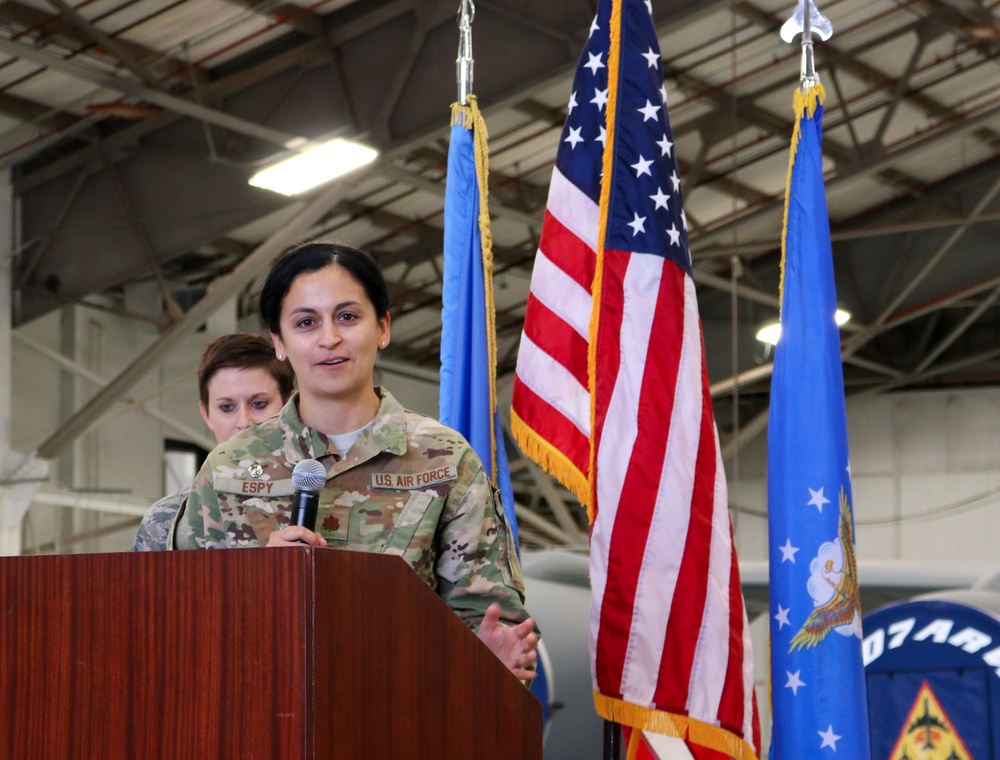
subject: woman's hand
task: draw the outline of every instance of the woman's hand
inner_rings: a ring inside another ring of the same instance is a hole
[[[279,530],[271,533],[268,539],[267,547],[281,547],[309,545],[316,547],[324,547],[328,544],[324,536],[301,526],[287,526]]]
[[[537,659],[538,636],[534,632],[534,621],[530,618],[515,626],[506,626],[499,623],[501,609],[499,604],[494,602],[487,609],[477,635],[482,642],[505,664],[518,679],[530,680],[535,678],[536,673],[533,667]]]

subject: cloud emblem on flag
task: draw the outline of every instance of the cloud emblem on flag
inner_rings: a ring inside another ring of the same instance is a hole
[[[842,635],[861,637],[861,622],[854,537],[850,506],[843,487],[840,494],[840,515],[838,537],[831,542],[823,542],[810,565],[811,575],[806,587],[814,602],[815,608],[805,623],[792,640],[789,652],[815,647],[833,630]]]

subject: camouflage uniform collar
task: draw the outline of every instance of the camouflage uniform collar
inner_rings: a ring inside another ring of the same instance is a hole
[[[374,419],[368,424],[352,447],[343,465],[349,466],[369,459],[382,452],[400,456],[407,451],[405,409],[385,388],[375,388],[382,401]],[[284,451],[286,460],[291,466],[305,459],[339,458],[339,453],[324,433],[307,426],[301,420],[298,410],[299,393],[295,392],[278,415],[284,434]],[[334,466],[338,471],[344,467]]]

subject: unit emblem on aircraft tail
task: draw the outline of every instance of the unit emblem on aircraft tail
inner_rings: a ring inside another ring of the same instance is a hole
[[[907,717],[895,746],[889,756],[889,760],[972,760],[972,757],[929,684],[924,680]]]

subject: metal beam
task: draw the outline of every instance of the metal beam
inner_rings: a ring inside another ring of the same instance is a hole
[[[145,500],[123,498],[110,495],[75,491],[68,491],[46,487],[42,487],[34,494],[33,503],[62,507],[70,509],[84,509],[94,511],[142,517],[148,511],[150,504]]]
[[[915,374],[920,374],[929,368],[940,355],[968,330],[975,321],[987,310],[995,305],[1000,296],[1000,288],[997,288],[981,301],[958,325],[927,354],[914,370]]]
[[[956,227],[971,222],[967,217],[946,217],[919,219],[896,223],[881,223],[867,227],[831,229],[831,242],[849,241],[875,237]],[[733,255],[753,255],[779,250],[781,246],[780,238],[764,239],[729,245],[725,244],[704,249],[692,254],[692,258],[695,262],[719,258],[728,258]],[[1000,212],[983,212],[972,223],[981,224],[1000,221]]]
[[[18,121],[34,123],[38,129],[45,131],[59,131],[70,127],[79,121],[80,117],[72,113],[5,92],[1,92],[0,97],[0,113]]]
[[[4,0],[0,5],[0,19],[10,27],[23,29],[16,36],[22,36],[27,32],[41,32],[44,39],[57,41],[69,47],[79,47],[88,48],[92,46],[91,38],[82,34],[78,27],[65,18],[51,14],[17,0]],[[158,66],[164,69],[162,74],[167,75],[190,69],[187,63],[167,56],[162,52],[120,37],[115,39],[115,44],[133,60],[144,61],[156,61]]]
[[[780,310],[780,301],[777,295],[744,285],[736,284],[736,293],[739,297],[765,305]],[[733,284],[731,280],[695,267],[693,273],[694,281],[698,284],[707,286],[728,293],[733,293]]]
[[[992,348],[974,355],[967,356],[949,363],[932,367],[919,374],[913,373],[909,374],[904,378],[879,385],[852,395],[856,395],[860,397],[878,395],[906,385],[911,385],[921,381],[946,374],[995,359],[1000,356],[1000,348]]]
[[[63,58],[28,44],[0,37],[0,52],[16,58],[25,59],[83,81],[131,95],[174,112],[289,149],[298,147],[307,142],[302,138],[275,130],[174,95],[156,90],[138,82]]]
[[[842,356],[842,360],[844,364],[849,364],[853,366],[893,378],[898,378],[903,377],[905,373],[902,370],[860,357],[855,354],[850,356]]]
[[[12,469],[10,465],[12,448],[12,409],[13,405],[12,382],[12,329],[13,299],[12,256],[2,255],[0,259],[0,481],[9,481]],[[7,494],[0,490],[0,554],[15,554],[19,548],[20,532],[20,516],[15,515],[13,502]],[[0,194],[0,228],[5,233],[1,239],[10,240],[10,225],[13,218],[12,195],[8,182],[4,182]],[[2,172],[3,180],[9,180],[9,172]]]
[[[744,446],[766,430],[769,422],[769,408],[765,408],[754,417],[749,423],[740,426],[738,434],[723,445],[720,454],[723,460],[727,461],[734,457]]]
[[[774,366],[773,361],[743,372],[710,385],[710,396],[714,399],[722,396],[732,391],[735,386],[743,387],[769,378],[773,373]],[[888,367],[879,363],[853,357],[846,356],[842,354],[842,361],[895,378],[902,378],[904,373],[894,368]]]
[[[773,362],[748,370],[726,379],[710,385],[709,389],[710,395],[713,399],[730,392],[734,386],[745,386],[770,377],[773,372]]]
[[[71,6],[62,0],[46,0],[53,6],[74,26],[86,37],[112,54],[130,71],[149,86],[158,88],[156,77],[144,67],[139,64],[128,50],[117,40],[109,36],[92,24]]]
[[[106,137],[99,143],[79,149],[68,155],[57,159],[15,180],[15,192],[25,193],[70,171],[98,160],[103,154],[118,155],[139,143],[144,136],[165,128],[182,117],[179,113],[165,112],[159,116],[148,118]],[[282,73],[296,67],[307,68],[320,65],[326,58],[325,44],[317,40],[305,44],[286,53],[280,54],[254,66],[239,70],[222,78],[200,85],[186,96],[202,102],[223,99],[249,88],[257,82]],[[30,144],[14,150],[19,161],[34,153],[38,147]],[[0,166],[9,166],[16,162],[9,153],[0,160]],[[64,136],[66,132],[50,137],[54,142]],[[94,114],[90,119],[104,118]]]
[[[116,165],[110,161],[106,161],[105,166],[119,201],[124,209],[126,216],[155,279],[159,289],[160,295],[164,302],[168,319],[172,322],[177,321],[182,317],[182,311],[176,302],[164,277],[160,263],[148,234],[138,217],[132,196],[127,190]]]
[[[443,198],[445,194],[445,183],[423,177],[416,173],[399,167],[393,164],[387,159],[383,159],[377,165],[376,170],[382,175],[388,178]],[[502,216],[519,221],[532,229],[540,228],[543,218],[543,212],[533,213],[514,208],[502,203],[498,203],[495,196],[491,196],[489,202],[491,216]]]
[[[14,339],[67,370],[87,380],[100,388],[106,387],[108,383],[104,378],[58,352],[47,347],[20,333],[13,333]],[[192,429],[180,423],[168,415],[146,406],[145,400],[135,400],[125,397],[121,402],[127,405],[125,411],[136,408],[153,419],[176,431],[189,440],[209,450],[217,444],[210,436]],[[110,415],[90,426],[84,432],[89,432],[116,417],[118,415]]]
[[[195,330],[224,303],[235,296],[255,278],[265,273],[270,263],[283,249],[305,237],[310,228],[343,198],[348,189],[346,183],[336,183],[315,197],[287,224],[272,235],[236,267],[230,275],[215,282],[204,296],[183,318],[169,329],[38,448],[38,455],[43,458],[52,458],[75,439],[112,404],[171,352],[180,341]]]
[[[515,512],[519,525],[526,525],[547,536],[565,547],[586,547],[587,539],[579,531],[567,532],[556,527],[546,519],[530,509],[519,504],[515,504]]]
[[[964,114],[962,118],[942,122],[895,149],[890,148],[882,155],[868,163],[856,164],[845,170],[839,167],[836,174],[826,179],[827,191],[848,180],[861,176],[869,175],[887,166],[892,162],[915,153],[926,152],[929,145],[935,144],[942,139],[957,134],[971,132],[978,126],[996,117],[1000,112],[1000,102],[996,102],[973,113]],[[780,212],[784,203],[784,197],[781,193],[768,202],[742,213],[731,215],[728,220],[720,223],[709,230],[691,236],[691,245],[694,250],[698,250],[732,232],[734,226],[744,225],[768,215]]]
[[[317,37],[322,35],[324,31],[324,24],[321,16],[307,9],[291,3],[279,2],[272,0],[226,0],[226,2],[249,10],[263,17],[271,19],[281,24],[286,24],[295,29],[311,36]]]
[[[550,509],[562,531],[571,536],[575,536],[578,543],[586,543],[587,539],[586,533],[582,531],[570,511],[565,501],[560,495],[552,477],[533,461],[526,457],[520,457]],[[513,441],[513,437],[508,420],[502,420],[502,425],[506,436]]]
[[[61,553],[64,547],[83,542],[90,541],[128,529],[134,529],[142,522],[140,517],[130,517],[95,529],[64,537],[60,537],[56,540],[47,542],[31,547],[26,547],[23,553],[37,555],[52,552]]]
[[[883,145],[885,135],[903,100],[906,92],[910,87],[913,75],[926,47],[927,36],[924,32],[928,27],[924,25],[918,34],[917,41],[912,50],[905,70],[894,85],[890,99],[883,113],[882,117],[870,142],[879,146]]]
[[[33,250],[29,250],[23,265],[16,274],[17,287],[23,287],[29,280],[36,267],[50,247],[63,224],[67,215],[79,197],[86,181],[90,175],[90,171],[86,169],[80,169],[68,194],[56,212],[49,228],[45,235],[41,239],[35,238],[37,242]]]
[[[887,320],[914,290],[952,249],[955,244],[986,208],[1000,191],[1000,173],[996,180],[976,204],[963,224],[954,229],[906,285],[898,291],[870,326],[850,339],[844,349],[848,355],[854,353],[880,332],[884,331]]]

